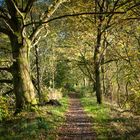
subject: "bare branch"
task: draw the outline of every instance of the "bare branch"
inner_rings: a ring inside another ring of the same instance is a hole
[[[25,17],[24,16],[17,6],[15,2],[13,1],[15,0],[11,0],[11,1],[13,4],[16,10],[21,16],[21,17]]]
[[[32,48],[36,46],[41,39],[46,38],[46,36],[47,36],[49,32],[47,31],[46,30],[46,34],[42,36],[39,36],[38,39],[34,40],[34,42],[32,46]]]
[[[37,40],[36,40],[32,46],[32,47],[36,46],[41,39],[41,36],[39,36]]]
[[[63,1],[62,0],[58,0],[56,1],[54,6],[50,6],[49,9],[50,10],[46,13],[45,14],[43,20],[44,21],[48,20],[54,13],[56,10],[60,5]]]
[[[50,7],[49,11],[46,13],[45,14],[42,19],[42,21],[40,21],[36,24],[39,24],[31,35],[30,38],[32,41],[33,41],[43,28],[42,25],[43,24],[49,23],[45,21],[48,21],[51,16],[53,15],[56,10],[60,5],[63,1],[61,0],[57,0],[54,5]],[[30,24],[29,24],[26,26],[31,25],[32,25],[32,23]],[[33,23],[34,25],[36,22]]]

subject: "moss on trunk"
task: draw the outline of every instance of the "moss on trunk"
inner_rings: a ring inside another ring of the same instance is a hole
[[[28,46],[18,42],[18,41],[17,37],[11,39],[12,45],[12,52],[14,61],[13,64],[13,70],[12,75],[13,73],[13,79],[14,91],[16,98],[16,108],[17,110],[21,110],[23,108],[27,106],[31,106],[37,104],[36,99],[36,97],[34,87],[31,78],[30,73],[30,69],[28,57],[29,52],[28,51]]]

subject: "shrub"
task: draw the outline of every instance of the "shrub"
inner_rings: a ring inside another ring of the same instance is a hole
[[[0,96],[0,121],[1,121],[7,117],[8,115],[8,105],[7,98],[5,97]]]

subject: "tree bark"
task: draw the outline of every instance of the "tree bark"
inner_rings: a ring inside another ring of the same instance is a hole
[[[21,110],[21,109],[26,107],[27,106],[31,106],[37,104],[35,94],[34,87],[31,79],[30,72],[30,68],[29,64],[28,55],[29,51],[28,46],[18,42],[17,36],[12,36],[11,41],[12,48],[13,60],[14,58],[12,74],[13,76],[13,81],[14,91],[16,98],[16,110]]]
[[[100,57],[101,42],[103,30],[102,31],[103,27],[103,23],[102,23],[104,19],[103,15],[96,15],[95,20],[95,22],[97,26],[97,31],[96,44],[94,52],[94,65],[95,81],[95,90],[97,99],[97,103],[100,104],[102,103],[102,95],[101,84],[100,69],[102,58],[100,58],[101,56]],[[95,9],[96,13],[98,11],[102,13],[103,11],[104,13],[104,7],[105,1],[103,0],[104,1],[100,1],[96,0],[95,3],[96,7]]]
[[[94,63],[95,77],[95,91],[96,93],[97,103],[100,104],[102,103],[102,94],[101,87],[100,72],[100,54],[101,40],[101,35],[102,37],[101,30],[101,24],[98,25],[97,34],[97,39],[95,48],[94,53]]]
[[[36,44],[35,48],[35,52],[36,64],[36,70],[37,78],[36,76],[37,80],[37,90],[39,98],[39,102],[41,102],[41,91],[40,78],[40,74],[39,61],[38,47]]]
[[[100,67],[98,63],[99,62],[95,62],[95,89],[97,101],[97,103],[101,104],[102,102],[102,95],[101,86],[100,73],[100,68],[98,67]]]

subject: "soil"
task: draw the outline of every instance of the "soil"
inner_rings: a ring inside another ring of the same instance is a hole
[[[80,102],[80,99],[75,96],[71,95],[69,99],[69,108],[66,114],[66,120],[64,124],[59,128],[58,135],[58,140],[96,140],[96,134],[93,129],[92,127],[93,125],[92,120],[93,119],[88,116],[87,115],[83,109],[83,108]]]

